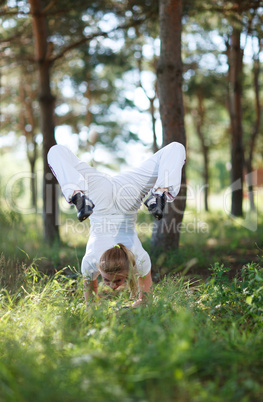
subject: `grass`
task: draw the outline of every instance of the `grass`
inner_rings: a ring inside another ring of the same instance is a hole
[[[235,220],[227,216],[220,211],[209,213],[202,212],[198,213],[194,210],[188,209],[183,221],[185,225],[180,237],[180,249],[163,253],[156,258],[152,258],[154,272],[159,272],[161,277],[172,270],[175,272],[188,272],[192,277],[199,278],[203,278],[209,276],[209,267],[217,262],[225,264],[230,268],[229,275],[234,276],[240,271],[243,265],[253,261],[259,261],[262,254],[263,236],[263,217],[258,214],[257,219],[257,230],[251,230],[247,226],[247,220],[239,218]],[[142,236],[143,243],[148,252],[151,251],[149,234]],[[142,214],[138,219],[145,219]]]
[[[87,240],[87,236],[82,229],[83,233],[77,234],[78,222],[74,220],[76,231],[72,231],[71,236],[68,235],[66,223],[61,226],[62,238],[60,242],[55,242],[51,245],[47,245],[43,238],[43,229],[41,216],[32,214],[23,216],[16,213],[7,211],[0,213],[1,230],[0,235],[0,241],[1,247],[0,252],[4,252],[5,256],[12,260],[25,261],[41,258],[40,266],[44,271],[54,273],[54,270],[58,270],[69,264],[79,269],[81,260],[85,252],[85,248]],[[88,225],[84,224],[85,229],[88,231]],[[65,217],[65,222],[67,222],[67,217]]]
[[[42,242],[40,217],[6,213],[0,216],[1,226],[0,240],[3,247],[0,262],[0,402],[45,401],[118,401],[122,402],[189,401],[263,401],[262,371],[263,367],[263,319],[263,267],[261,253],[263,226],[260,217],[257,232],[251,232],[238,222],[232,222],[219,215],[202,215],[197,217],[208,225],[208,231],[203,233],[192,232],[182,234],[181,247],[176,253],[170,252],[154,260],[154,267],[171,271],[156,285],[146,307],[132,310],[128,292],[112,293],[100,288],[100,298],[95,304],[85,305],[82,293],[82,278],[79,272],[79,263],[85,249],[86,233],[74,233],[72,221],[67,231],[67,216],[62,216],[62,242],[48,247]],[[145,247],[149,249],[149,236],[147,229],[141,235]],[[151,223],[148,215],[139,217],[138,225],[142,220]],[[186,223],[196,220],[186,215]]]
[[[263,395],[262,378],[263,360],[261,303],[258,298],[260,292],[258,287],[250,285],[248,294],[246,282],[259,275],[263,281],[262,267],[248,267],[240,284],[241,291],[237,300],[231,295],[231,302],[225,296],[233,284],[224,278],[224,269],[217,266],[212,272],[212,276],[204,285],[192,287],[180,277],[168,278],[156,285],[146,307],[137,309],[123,308],[130,304],[126,291],[112,299],[101,298],[97,303],[87,306],[83,303],[81,277],[73,280],[64,278],[63,271],[51,278],[39,273],[35,264],[25,268],[25,274],[23,286],[13,294],[2,290],[1,295],[0,397],[0,401],[87,401],[155,401],[239,401],[261,400]],[[229,301],[231,309],[225,308]]]

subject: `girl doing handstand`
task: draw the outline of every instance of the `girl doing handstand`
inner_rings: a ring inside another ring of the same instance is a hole
[[[136,294],[136,283],[135,276],[138,276],[139,297],[135,305],[142,303],[144,294],[149,292],[152,284],[151,273],[151,263],[149,255],[143,248],[135,229],[137,213],[144,197],[151,192],[144,203],[157,220],[162,218],[165,204],[174,200],[180,189],[182,168],[185,162],[185,149],[183,145],[177,142],[173,142],[163,148],[143,162],[140,166],[129,171],[111,176],[101,172],[78,159],[69,149],[61,145],[55,145],[48,152],[48,163],[59,183],[66,200],[76,206],[78,219],[82,221],[89,217],[90,221],[90,234],[81,266],[81,271],[84,276],[84,296],[87,301],[93,294],[97,294],[97,278],[100,273],[104,283],[115,289],[119,288],[127,279],[131,292]]]

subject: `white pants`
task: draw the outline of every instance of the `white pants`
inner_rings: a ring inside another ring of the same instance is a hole
[[[170,197],[170,201],[174,200],[180,189],[182,168],[185,162],[185,149],[182,144],[174,142],[166,146],[143,162],[139,167],[112,177],[100,172],[86,163],[81,161],[67,148],[61,145],[56,145],[51,148],[48,154],[48,162],[60,185],[63,193],[67,201],[70,202],[73,192],[77,190],[83,191],[95,204],[95,208],[94,212],[108,212],[112,209],[113,205],[122,212],[129,213],[133,211],[137,211],[140,206],[142,198],[152,189],[154,193],[158,188],[169,188]]]
[[[138,167],[126,172],[112,176],[100,172],[96,169],[81,161],[67,148],[61,145],[56,145],[51,148],[48,154],[48,162],[59,183],[66,200],[70,202],[73,193],[78,190],[82,191],[92,200],[95,205],[94,211],[90,218],[91,224],[91,231],[85,255],[82,262],[82,272],[92,279],[96,278],[98,274],[97,264],[102,253],[109,248],[120,242],[133,251],[136,259],[139,275],[144,277],[149,271],[151,266],[149,256],[142,247],[135,230],[136,213],[145,195],[152,189],[153,193],[158,192],[158,188],[169,188],[169,194],[168,201],[173,201],[180,189],[182,168],[185,162],[185,148],[181,143],[172,142],[147,159]]]

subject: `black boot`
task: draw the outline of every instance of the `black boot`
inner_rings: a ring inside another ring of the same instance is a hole
[[[72,203],[76,206],[77,210],[77,217],[79,220],[81,222],[88,218],[93,212],[93,208],[95,207],[94,203],[87,197],[82,193],[76,193],[71,199],[71,203]]]
[[[165,206],[167,198],[167,197],[164,192],[162,195],[156,194],[152,194],[148,197],[144,203],[148,209],[151,214],[158,220],[161,220],[163,217],[163,213]]]

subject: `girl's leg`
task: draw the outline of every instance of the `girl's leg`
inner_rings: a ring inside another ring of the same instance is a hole
[[[63,194],[68,202],[70,202],[74,193],[80,191],[90,198],[95,205],[96,212],[98,213],[107,210],[112,203],[112,181],[111,177],[100,172],[86,163],[81,161],[67,148],[61,145],[55,145],[49,150],[48,157],[48,162],[61,187]]]
[[[118,202],[122,209],[128,209],[131,211],[138,209],[140,206],[142,199],[151,189],[155,195],[163,192],[163,189],[168,189],[168,201],[173,201],[180,189],[181,181],[182,168],[185,162],[186,155],[185,148],[181,143],[173,142],[163,148],[146,160],[137,168],[114,177],[114,180],[117,188]]]
[[[158,176],[156,181],[153,187],[153,194],[162,194],[163,190],[167,190],[168,199],[166,200],[169,202],[173,201],[179,192],[180,191],[181,183],[182,169],[185,163],[186,159],[186,154],[185,147],[181,143],[173,142],[165,147],[161,150],[159,155],[156,154],[158,161]]]
[[[85,163],[80,161],[69,149],[62,145],[55,145],[49,150],[48,155],[48,163],[53,173],[57,179],[59,183],[64,196],[69,203],[74,193],[76,191],[88,192],[88,174],[93,172],[97,170]]]

